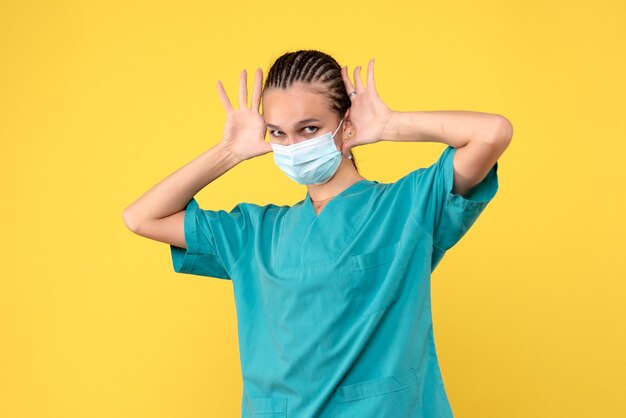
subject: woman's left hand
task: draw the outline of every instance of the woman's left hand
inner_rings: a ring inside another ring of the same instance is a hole
[[[356,90],[356,94],[351,96],[352,105],[349,111],[349,119],[354,126],[355,132],[350,136],[344,135],[343,147],[342,152],[347,154],[350,149],[358,145],[377,142],[383,139],[382,134],[389,120],[391,119],[393,112],[380,98],[376,90],[374,79],[374,58],[368,62],[367,87],[363,86],[360,74],[361,66],[357,66],[354,71],[354,76],[356,88],[353,85],[347,74],[347,66],[342,67],[341,72],[342,78],[348,94]]]

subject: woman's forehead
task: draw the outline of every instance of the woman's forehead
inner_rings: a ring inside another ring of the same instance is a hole
[[[315,92],[303,87],[293,86],[287,89],[282,89],[272,88],[264,91],[262,100],[265,107],[284,106],[309,106],[324,103],[325,95]]]
[[[305,91],[273,90],[275,91],[268,91],[264,94],[263,107],[263,115],[266,123],[276,126],[294,126],[308,119],[316,119],[320,121],[326,120],[333,115],[324,99],[324,95]]]

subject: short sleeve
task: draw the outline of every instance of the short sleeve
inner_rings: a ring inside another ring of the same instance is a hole
[[[479,184],[474,187],[466,197],[452,192],[454,176],[453,158],[457,149],[448,145],[436,162],[428,167],[414,171],[415,180],[414,197],[415,208],[412,212],[416,221],[432,234],[435,254],[439,254],[439,258],[462,238],[474,223],[498,191],[497,162]],[[434,261],[435,266],[439,260]]]
[[[232,272],[244,249],[245,242],[249,242],[247,235],[251,233],[250,223],[245,204],[238,204],[229,212],[222,210],[211,210],[201,209],[193,197],[187,205],[184,220],[184,232],[187,249],[170,245],[171,255],[173,266],[175,272],[225,279],[231,279]]]

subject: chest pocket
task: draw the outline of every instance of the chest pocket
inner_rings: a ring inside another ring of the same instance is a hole
[[[363,254],[352,255],[348,259],[349,286],[352,288],[355,305],[361,317],[367,317],[384,310],[398,299],[404,279],[406,264],[402,258],[401,251],[401,241]]]
[[[287,397],[247,397],[246,395],[244,406],[244,418],[262,417],[267,418],[287,418]]]
[[[336,418],[392,418],[416,416],[421,413],[422,405],[421,385],[419,385],[419,373],[414,367],[405,372],[346,385],[339,387],[336,394],[339,408]]]
[[[401,242],[392,245],[383,247],[367,253],[353,255],[348,258],[348,284],[352,293],[352,300],[361,317],[367,317],[384,310],[397,300],[404,280],[406,265],[401,254]]]

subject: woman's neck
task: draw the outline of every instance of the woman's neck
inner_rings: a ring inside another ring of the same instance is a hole
[[[307,185],[308,190],[311,200],[315,202],[317,201],[328,200],[341,192],[360,180],[366,179],[358,173],[352,162],[348,159],[343,159],[337,171],[329,181],[323,184],[313,185]]]

